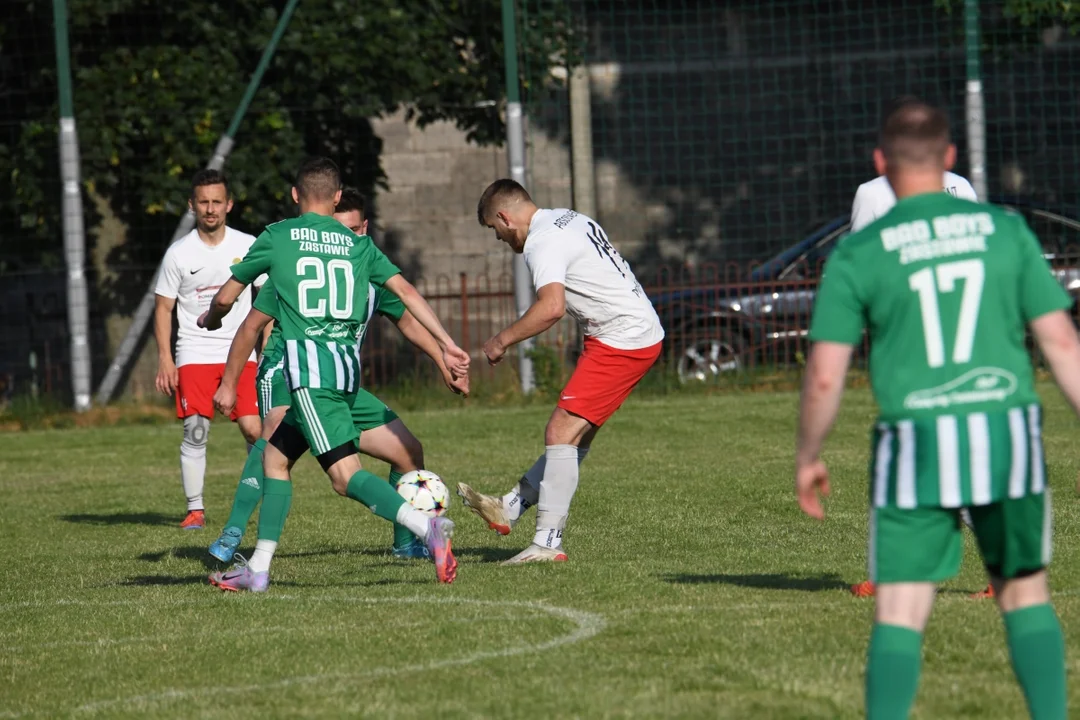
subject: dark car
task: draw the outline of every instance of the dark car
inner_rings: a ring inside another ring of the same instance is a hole
[[[850,232],[850,214],[826,222],[802,240],[741,276],[716,277],[716,282],[664,289],[653,293],[653,302],[665,328],[667,357],[674,359],[679,379],[684,383],[702,382],[758,364],[773,366],[792,363],[804,349],[816,288],[822,265],[839,240]],[[991,198],[991,203],[1020,211],[1038,237],[1059,281],[1074,296],[1080,293],[1080,275],[1077,258],[1080,247],[1080,221],[1061,210],[1011,198]]]

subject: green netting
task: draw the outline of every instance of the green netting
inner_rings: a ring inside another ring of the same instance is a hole
[[[592,137],[599,219],[646,271],[659,265],[766,259],[831,219],[848,213],[856,186],[874,176],[871,157],[883,103],[899,94],[914,94],[948,108],[959,151],[958,173],[968,174],[965,111],[966,72],[962,5],[925,0],[801,2],[714,2],[694,0],[593,0],[575,3],[566,23],[582,31],[577,49],[590,75]],[[1052,18],[1054,3],[982,3],[981,59],[987,123],[987,179],[991,197],[1007,195],[1060,207],[1075,215],[1078,117],[1075,85],[1080,76],[1080,43]],[[558,182],[544,157],[551,139],[568,141],[569,98],[565,89],[525,92],[533,133],[532,183],[542,194],[559,197]],[[544,0],[522,0],[525,17],[549,6]],[[1018,17],[1015,12],[1033,4],[1050,15]]]

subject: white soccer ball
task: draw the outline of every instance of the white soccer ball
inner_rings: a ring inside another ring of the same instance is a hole
[[[429,516],[440,516],[445,514],[449,508],[450,498],[449,491],[438,475],[427,470],[419,470],[406,473],[396,482],[396,490],[413,508]]]

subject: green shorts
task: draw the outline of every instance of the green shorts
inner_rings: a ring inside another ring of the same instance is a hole
[[[361,432],[372,430],[395,421],[398,417],[390,408],[368,391],[361,389],[351,394],[330,390],[311,388],[301,388],[291,394],[291,405],[283,420],[301,431],[313,455],[319,456],[341,445],[357,440]]]
[[[260,419],[264,419],[272,408],[291,406],[291,395],[283,372],[284,358],[276,364],[268,367],[260,363],[256,382],[257,392],[257,399]]]
[[[871,508],[869,556],[870,578],[874,583],[925,582],[939,583],[956,576],[960,570],[963,546],[962,522],[959,509],[927,507],[900,509],[892,506]],[[1029,575],[1044,569],[1051,560],[1051,507],[1050,490],[1041,493],[968,508],[980,553],[990,576],[1008,579]]]

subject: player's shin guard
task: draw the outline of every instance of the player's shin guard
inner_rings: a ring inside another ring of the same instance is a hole
[[[865,680],[867,720],[904,720],[909,716],[917,691],[921,666],[921,633],[911,629],[893,625],[875,624],[870,642]]]
[[[262,498],[263,492],[263,473],[262,452],[268,442],[264,439],[260,439],[252,446],[242,471],[240,480],[237,487],[229,516],[224,527],[228,528],[235,527],[244,532],[251,517]]]
[[[396,549],[402,549],[408,547],[417,538],[408,528],[400,524],[395,521],[393,527],[393,547]],[[389,483],[391,488],[395,488],[398,481],[402,477],[403,473],[391,469],[389,476]]]
[[[386,481],[367,471],[361,469],[351,477],[346,489],[346,496],[361,503],[377,515],[392,522],[397,520],[398,510],[401,506],[406,504],[403,498]]]
[[[544,477],[540,487],[538,502],[537,528],[534,543],[543,547],[556,548],[561,546],[562,532],[565,526],[571,502],[579,481],[578,453],[576,447],[571,445],[551,445],[546,448]]]
[[[183,438],[180,448],[181,477],[189,511],[204,509],[203,492],[206,467],[206,449],[210,424],[210,420],[197,414],[183,418]]]
[[[258,522],[258,538],[254,552],[248,564],[252,571],[259,572],[267,571],[281,535],[291,506],[292,494],[292,483],[286,480],[267,478],[263,480],[263,499]]]
[[[1064,639],[1059,621],[1051,605],[1041,604],[1009,612],[1003,615],[1012,666],[1023,691],[1031,718],[1035,720],[1062,720],[1067,717],[1067,696],[1065,672]]]

